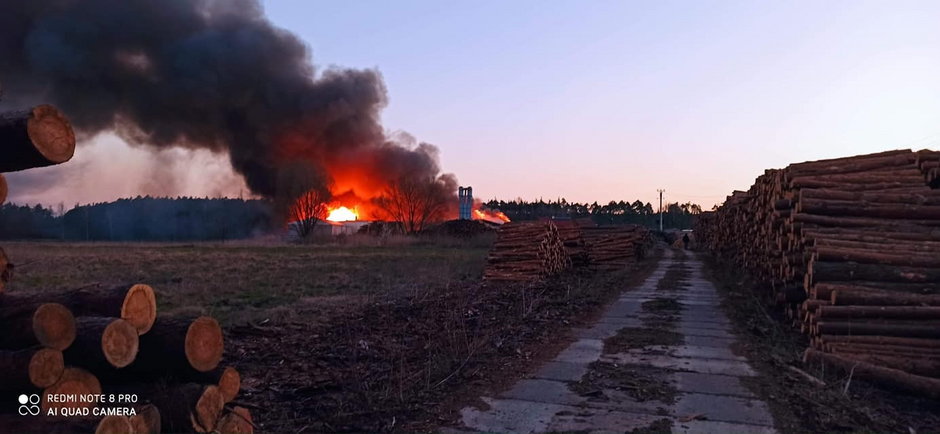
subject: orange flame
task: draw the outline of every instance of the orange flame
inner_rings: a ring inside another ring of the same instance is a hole
[[[335,208],[329,208],[329,213],[326,220],[338,222],[351,221],[355,221],[359,219],[359,214],[355,208],[351,209],[344,206],[340,206]]]
[[[473,212],[473,219],[490,221],[491,222],[501,224],[507,223],[511,221],[505,214],[500,211],[496,211],[485,209],[475,209]]]

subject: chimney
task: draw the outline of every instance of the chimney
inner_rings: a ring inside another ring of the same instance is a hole
[[[472,210],[473,204],[472,187],[458,187],[459,209],[459,219],[464,220],[468,220],[472,219]]]

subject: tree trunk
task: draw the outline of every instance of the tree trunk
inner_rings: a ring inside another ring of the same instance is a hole
[[[75,137],[68,119],[55,108],[49,105],[41,105],[31,109],[0,114],[0,153],[3,157],[0,161],[0,172],[8,172],[59,164],[70,160],[75,150]]]
[[[928,321],[921,321],[920,323],[902,322],[841,321],[819,321],[816,325],[819,334],[850,335],[870,335],[927,338],[940,338],[940,324]]]
[[[225,414],[219,421],[218,430],[221,433],[244,434],[253,434],[254,427],[251,414],[249,410],[243,407],[236,406],[230,411]]]
[[[187,383],[180,385],[161,385],[142,390],[142,396],[149,397],[153,405],[159,408],[160,422],[161,428],[169,432],[190,432],[194,430],[198,432],[211,432],[216,428],[224,406],[223,399],[217,386],[192,383]]]
[[[4,381],[0,383],[0,389],[10,391],[22,393],[35,388],[42,389],[53,385],[60,379],[65,368],[61,351],[47,348],[12,351],[0,350],[0,370],[3,374]]]
[[[124,285],[108,288],[94,287],[56,292],[47,292],[23,294],[14,293],[4,295],[0,300],[0,306],[35,303],[40,302],[52,302],[59,303],[67,307],[77,316],[96,316],[121,318],[132,324],[140,335],[147,333],[151,328],[156,317],[156,308],[155,293],[149,285],[141,284]]]
[[[13,264],[9,263],[9,260],[2,248],[0,248],[0,295],[3,295],[6,285],[12,277],[13,268]]]
[[[940,398],[940,379],[930,378],[907,373],[903,371],[879,366],[847,357],[824,353],[813,349],[808,349],[804,352],[803,363],[823,363],[835,366],[847,372],[851,372],[858,377],[874,381],[889,387],[897,388],[925,395],[934,399]]]
[[[223,352],[223,335],[218,322],[213,318],[204,316],[193,319],[158,316],[152,328],[147,334],[140,337],[138,358],[125,369],[134,372],[163,373],[180,372],[184,373],[194,369],[200,372],[207,372],[217,367]]]
[[[65,350],[74,341],[76,334],[76,327],[75,320],[71,313],[65,306],[55,303],[47,303],[16,305],[10,305],[3,303],[0,307],[0,322],[4,329],[0,336],[0,348],[9,349],[21,349],[39,345],[59,350]]]
[[[936,306],[940,309],[940,295],[927,295],[898,293],[871,289],[860,287],[853,289],[832,291],[830,299],[833,305],[879,306]]]
[[[829,335],[823,335],[819,338],[828,343],[850,343],[867,344],[890,345],[924,348],[940,349],[940,340],[932,339],[911,338],[884,336],[875,336]]]
[[[8,186],[4,176],[0,173],[0,206],[4,203],[8,193]]]
[[[133,428],[131,432],[135,434],[161,434],[161,415],[157,406],[152,404],[146,404],[136,409],[136,415],[130,417],[130,422]],[[226,431],[220,431],[224,433]]]
[[[866,264],[818,261],[810,262],[809,271],[813,282],[838,281],[852,281],[856,280],[894,282],[940,282],[940,268],[910,267],[874,264]]]
[[[801,189],[799,193],[799,201],[810,199],[845,201],[852,201],[859,203],[895,204],[918,205],[940,205],[940,192],[936,191],[925,190],[921,187],[912,189],[909,193],[875,193],[853,192],[831,189]]]
[[[76,321],[77,327],[77,336],[74,342],[65,352],[65,358],[69,363],[87,368],[93,371],[105,371],[115,368],[122,368],[133,362],[138,354],[139,340],[136,328],[128,322],[119,318],[93,317],[78,317]]]
[[[926,306],[820,306],[817,315],[818,319],[841,318],[887,318],[910,319],[940,319],[940,307]]]
[[[133,432],[133,427],[130,420],[127,416],[109,415],[102,418],[96,427],[95,434],[125,434]]]
[[[80,368],[70,367],[66,367],[60,379],[55,384],[43,390],[42,409],[42,414],[46,414],[50,408],[57,408],[60,415],[63,408],[91,408],[98,405],[94,402],[83,402],[79,400],[71,402],[56,402],[53,397],[60,396],[100,395],[102,391],[101,385],[96,376],[85,370]]]

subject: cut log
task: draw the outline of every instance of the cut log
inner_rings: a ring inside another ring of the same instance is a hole
[[[136,409],[136,414],[130,417],[130,422],[132,426],[132,433],[137,434],[161,434],[161,416],[158,407],[152,404],[146,404]],[[226,431],[220,431],[224,433]]]
[[[9,259],[6,255],[4,250],[0,247],[0,294],[4,293],[6,285],[11,280],[14,266],[9,261]]]
[[[76,321],[77,329],[77,337],[74,342],[65,352],[65,358],[71,364],[84,367],[94,371],[125,367],[134,361],[137,355],[139,346],[139,340],[136,328],[128,322],[119,318],[91,317],[78,317]]]
[[[101,419],[96,428],[95,434],[124,434],[133,433],[133,427],[128,416],[108,415]]]
[[[819,334],[846,335],[871,335],[928,338],[940,338],[940,324],[925,321],[921,322],[883,322],[861,321],[819,321],[816,325]]]
[[[136,372],[186,372],[193,369],[200,372],[208,372],[217,367],[222,355],[224,346],[221,328],[215,319],[204,316],[193,319],[162,316],[158,316],[152,328],[147,334],[140,337],[138,359],[125,369]]]
[[[123,285],[109,288],[91,287],[65,291],[30,293],[25,294],[17,293],[7,294],[0,298],[0,306],[27,304],[41,302],[56,302],[68,307],[76,316],[93,316],[122,318],[132,324],[139,334],[145,334],[150,330],[156,317],[156,307],[155,292],[149,285],[141,284]]]
[[[223,399],[217,386],[211,385],[207,386],[193,383],[188,383],[176,386],[162,385],[146,392],[146,396],[150,397],[152,403],[158,407],[161,419],[161,428],[169,432],[190,432],[194,430],[198,432],[210,432],[215,430],[224,406]]]
[[[940,205],[940,192],[927,190],[926,191],[922,188],[917,188],[908,193],[874,193],[852,192],[830,189],[801,189],[799,193],[799,201],[807,199],[850,201],[858,203],[899,204],[928,205]]]
[[[75,137],[68,119],[54,107],[49,105],[41,105],[31,109],[0,114],[0,153],[3,157],[0,161],[0,172],[8,172],[59,164],[68,161],[73,155],[75,147]]]
[[[842,355],[873,364],[901,370],[913,374],[931,377],[936,377],[940,376],[940,358],[916,357],[906,354],[901,355],[901,358],[896,355],[880,354],[873,353],[862,350],[853,351],[849,348],[839,348],[831,353]]]
[[[833,305],[879,306],[936,306],[940,309],[940,295],[905,294],[887,291],[877,290],[861,287],[845,290],[835,290],[831,292],[830,300]]]
[[[940,379],[930,378],[912,374],[896,369],[884,367],[847,357],[825,353],[809,348],[803,354],[803,363],[822,363],[837,367],[847,372],[851,372],[857,377],[879,383],[885,386],[899,389],[924,395],[934,399],[940,398]]]
[[[866,344],[889,345],[940,349],[940,340],[929,339],[911,338],[887,336],[867,336],[837,335],[823,335],[819,338],[828,343],[851,343]]]
[[[880,251],[853,249],[830,247],[817,247],[814,257],[817,261],[832,262],[849,261],[861,263],[919,267],[940,268],[940,257],[936,253],[919,255],[910,253],[904,254],[900,254],[888,253]]]
[[[61,377],[65,368],[61,351],[48,348],[11,351],[0,351],[0,370],[3,374],[4,381],[0,383],[0,390],[24,392],[34,388],[42,389],[54,385]]]
[[[4,176],[0,173],[0,206],[4,203],[8,193],[8,186]]]
[[[809,266],[812,282],[861,280],[868,281],[899,282],[940,282],[940,268],[912,267],[868,264],[816,261],[812,261]]]
[[[820,306],[817,313],[817,317],[819,320],[833,318],[888,318],[911,319],[940,319],[940,307],[926,306]]]
[[[254,431],[254,426],[251,414],[249,410],[243,407],[236,407],[224,415],[219,421],[218,430],[221,433],[246,434],[252,434]]]
[[[39,345],[59,350],[65,350],[74,341],[76,334],[76,327],[75,320],[72,314],[65,306],[55,303],[42,303],[16,306],[9,306],[5,304],[0,308],[0,324],[3,324],[4,330],[0,335],[0,348],[11,349],[21,349]]]
[[[57,398],[70,396],[77,397],[91,395],[100,395],[102,391],[100,382],[94,375],[84,369],[72,367],[66,367],[58,382],[43,390],[42,407],[42,414],[48,414],[49,409],[57,409],[57,414],[63,414],[63,409],[94,408],[98,403],[85,401],[79,399],[63,402]]]

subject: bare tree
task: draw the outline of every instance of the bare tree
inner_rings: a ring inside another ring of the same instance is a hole
[[[401,223],[405,232],[411,233],[419,232],[430,224],[443,220],[453,195],[453,189],[447,179],[441,177],[431,178],[402,177],[388,186],[383,196],[376,201],[380,209],[383,210],[389,220]]]
[[[326,218],[328,211],[328,203],[332,198],[330,190],[331,183],[327,175],[321,170],[314,166],[307,164],[299,163],[287,166],[279,170],[277,182],[277,192],[275,203],[279,214],[301,240],[306,240],[320,221]]]

